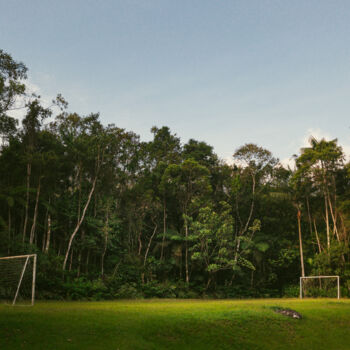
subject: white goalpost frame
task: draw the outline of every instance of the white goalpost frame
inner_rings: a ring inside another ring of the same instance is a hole
[[[31,305],[33,306],[34,305],[35,297],[35,291],[36,271],[37,255],[35,254],[29,254],[27,255],[12,256],[4,257],[0,257],[0,260],[8,260],[13,259],[26,258],[20,277],[16,291],[16,293],[12,302],[12,305],[15,305],[20,289],[25,271],[29,260],[31,258],[33,258],[33,267],[32,286]]]
[[[336,278],[337,280],[337,299],[340,299],[340,279],[338,275],[333,275],[335,276],[308,276],[300,277],[300,299],[303,299],[303,295],[302,282],[303,279],[313,279],[330,278]]]

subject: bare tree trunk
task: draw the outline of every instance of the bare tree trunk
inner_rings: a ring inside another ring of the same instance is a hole
[[[29,243],[32,244],[33,244],[34,239],[35,235],[36,224],[38,211],[38,206],[40,194],[41,184],[41,176],[39,176],[39,181],[36,196],[35,208],[34,212],[33,221],[31,229]]]
[[[142,230],[141,229],[138,235],[138,253],[139,257],[141,255],[142,247],[142,242],[141,238],[142,234]]]
[[[155,234],[157,229],[157,224],[155,224],[155,227],[151,236],[148,243],[145,254],[144,259],[143,265],[144,271],[146,265],[147,259],[149,252],[150,247]],[[141,277],[142,283],[144,283],[144,272],[143,270]]]
[[[86,213],[87,210],[92,197],[93,193],[94,192],[97,180],[97,174],[94,179],[92,187],[89,194],[88,199],[86,203],[82,214],[81,217],[74,230],[70,237],[69,244],[68,242],[68,247],[66,252],[64,261],[63,266],[63,270],[65,270],[69,254],[73,240],[79,229],[85,217]]]
[[[336,217],[333,211],[333,207],[330,198],[329,193],[327,193],[328,201],[329,206],[332,219],[333,223],[333,230],[337,238],[338,242],[340,242],[340,238],[338,232],[336,220]]]
[[[103,278],[104,274],[104,260],[107,249],[108,240],[109,222],[109,211],[107,207],[106,216],[106,223],[104,229],[104,247],[101,258],[101,275]]]
[[[26,232],[28,220],[29,199],[29,189],[30,183],[31,167],[31,163],[27,163],[27,168],[26,187],[26,199],[25,212],[25,216],[23,228],[23,235],[22,240],[23,244],[25,242]]]
[[[339,233],[337,227],[337,221],[336,223],[337,218],[335,210],[333,212],[333,207],[331,202],[329,192],[327,191],[329,207],[330,207],[330,211],[333,223],[333,230],[337,238],[337,241],[340,242],[340,238]],[[345,264],[345,257],[343,253],[342,256],[342,260]]]
[[[49,250],[50,246],[51,234],[51,214],[48,214],[48,224],[47,233],[45,249],[45,253],[47,254]]]
[[[42,253],[46,252],[45,251],[45,247],[47,234],[48,226],[48,216],[49,208],[47,207],[44,219],[44,224],[42,237],[41,248]]]
[[[79,249],[78,260],[77,277],[80,277],[81,269],[81,265],[82,255],[83,247],[81,247],[80,251]],[[81,239],[82,245],[84,244],[85,232],[84,228],[83,230],[82,228]]]
[[[161,251],[160,260],[164,259],[163,258],[164,248],[165,241],[166,225],[166,203],[164,198],[163,200],[163,235],[162,240]]]
[[[240,236],[237,236],[237,240],[235,252],[235,255],[234,260],[236,264],[238,260],[238,256],[240,247],[240,241],[241,241],[239,237]]]
[[[313,233],[312,226],[312,220],[310,211],[309,198],[307,195],[306,198],[307,210],[309,223],[310,231],[310,232],[311,237]]]
[[[342,231],[342,238],[345,243],[345,244],[349,245],[349,238],[347,234],[347,231],[345,225],[344,218],[342,213],[340,213],[339,218],[340,216]]]
[[[256,175],[252,174],[252,200],[249,215],[243,231],[241,234],[245,233],[248,230],[249,224],[251,220],[254,208],[255,198],[255,191],[256,183],[255,176]]]
[[[185,265],[186,281],[187,285],[189,282],[189,275],[188,258],[188,240],[187,242],[188,236],[188,227],[187,220],[186,218],[185,225],[185,235],[186,239],[185,246]]]
[[[305,277],[304,263],[303,252],[302,240],[301,229],[301,213],[299,208],[298,207],[297,220],[298,218],[298,223],[299,239],[300,251],[300,255],[301,267],[302,277]]]
[[[120,260],[115,266],[114,271],[113,269],[112,277],[114,278],[122,261]]]
[[[205,290],[208,290],[209,287],[212,279],[211,276],[212,275],[209,275]]]
[[[314,225],[315,233],[318,246],[319,253],[321,253],[322,250],[320,240],[319,238],[316,224],[315,219],[313,221]]]
[[[78,169],[79,183],[78,187],[79,186],[78,203],[78,213],[77,220],[79,223],[80,218],[81,208],[81,191],[82,175],[81,166],[82,168],[81,164]]]
[[[251,174],[252,178],[252,199],[250,207],[250,211],[248,217],[248,218],[242,231],[238,233],[237,237],[236,235],[237,240],[234,260],[236,264],[238,260],[239,251],[240,247],[240,236],[244,234],[248,229],[249,228],[249,224],[251,220],[253,214],[255,201],[255,189],[256,185],[255,174]]]
[[[327,247],[329,253],[330,245],[330,237],[329,222],[328,207],[326,194],[324,194],[325,208],[325,215],[326,226],[327,242]]]

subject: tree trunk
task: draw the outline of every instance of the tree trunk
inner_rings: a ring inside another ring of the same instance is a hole
[[[208,279],[205,290],[208,290],[209,287],[212,279],[211,280],[211,276],[210,273]]]
[[[142,241],[141,239],[142,235],[142,231],[141,229],[138,235],[138,253],[139,257],[141,255],[142,247]]]
[[[318,246],[319,253],[321,253],[322,250],[320,240],[319,238],[316,224],[315,219],[313,221],[314,225],[315,233]]]
[[[35,235],[36,224],[38,211],[38,206],[40,194],[41,184],[41,178],[39,175],[39,180],[36,197],[35,208],[34,212],[33,221],[30,234],[30,238],[29,243],[32,244],[33,244]]]
[[[328,209],[327,198],[326,194],[324,194],[325,208],[325,216],[326,226],[327,242],[327,247],[329,253],[330,245],[330,239],[329,220]]]
[[[255,174],[253,173],[251,174],[252,178],[252,199],[250,207],[249,215],[244,227],[243,228],[236,236],[237,242],[235,251],[235,255],[234,260],[237,264],[240,246],[240,241],[241,241],[239,237],[245,233],[248,229],[249,228],[249,224],[251,220],[253,214],[255,201],[255,191],[256,183]],[[238,207],[237,209],[237,213],[238,217],[240,217],[238,211]]]
[[[97,174],[94,179],[92,187],[89,194],[88,199],[86,203],[82,214],[80,219],[75,228],[72,234],[71,234],[64,260],[63,266],[63,270],[65,270],[69,254],[73,240],[79,229],[85,217],[85,215],[92,197],[93,193],[94,192],[97,180]]]
[[[82,180],[82,176],[81,172],[82,174],[81,167],[82,167],[81,164],[78,168],[79,183],[78,187],[79,185],[78,202],[78,210],[77,221],[78,223],[80,219],[81,207],[81,186]]]
[[[143,266],[144,271],[145,269],[145,268],[150,247],[155,234],[157,229],[157,224],[155,224],[155,227],[151,236],[148,243],[145,254],[144,259]],[[143,270],[141,277],[142,283],[144,283],[144,272]]]
[[[338,243],[339,241],[340,243],[340,238],[339,233],[337,227],[337,219],[336,207],[333,212],[333,207],[330,198],[329,191],[327,191],[329,207],[330,207],[330,211],[333,223],[333,230],[335,235],[336,235]],[[342,260],[345,264],[345,257],[343,253],[342,256]]]
[[[345,226],[344,218],[342,213],[340,213],[339,218],[340,216],[342,231],[342,239],[346,245],[349,245],[349,238],[347,234],[347,230]]]
[[[43,235],[42,233],[41,250],[43,254],[45,252],[45,248],[47,232],[48,226],[47,227],[48,222],[47,224],[48,214],[48,209],[47,209],[44,220]]]
[[[162,240],[161,251],[160,260],[164,259],[163,258],[164,248],[165,241],[166,225],[166,203],[164,198],[163,203],[163,235]]]
[[[27,168],[26,187],[26,197],[25,212],[25,216],[23,228],[23,235],[22,240],[23,244],[25,242],[26,232],[28,220],[29,199],[29,189],[30,183],[31,167],[31,163],[27,163]]]
[[[252,200],[249,215],[243,231],[242,230],[241,234],[244,234],[248,229],[250,221],[251,220],[254,208],[255,198],[255,189],[256,185],[255,174],[252,174]]]
[[[313,233],[312,226],[312,220],[310,211],[309,198],[310,197],[306,196],[306,200],[307,208],[308,216],[310,231],[310,232],[311,237]]]
[[[298,211],[297,215],[298,223],[299,239],[300,251],[300,255],[301,267],[302,277],[305,277],[304,263],[303,254],[302,236],[301,233],[301,213],[299,208]]]
[[[108,240],[109,222],[109,211],[107,207],[106,216],[106,223],[104,229],[104,247],[101,258],[101,275],[103,278],[104,274],[104,260],[107,249]]]
[[[46,241],[45,252],[47,255],[50,247],[51,231],[51,214],[48,214],[48,223],[47,234]]]
[[[186,281],[187,285],[189,282],[189,275],[188,258],[188,240],[187,242],[188,236],[188,227],[187,220],[186,218],[185,225],[185,235],[186,239],[185,246],[185,265]]]
[[[114,278],[122,261],[120,260],[115,266],[115,267],[112,274],[112,278]]]
[[[82,249],[79,250],[78,259],[77,276],[78,277],[80,277],[81,270],[81,266],[82,256],[83,247],[80,248]],[[82,246],[83,246],[85,237],[85,231],[86,230],[82,229],[81,240]]]
[[[338,242],[340,242],[340,238],[338,232],[336,220],[336,217],[334,213],[332,204],[330,198],[329,193],[327,193],[328,201],[329,206],[332,219],[333,223],[333,230],[335,235],[336,235]]]
[[[234,260],[236,264],[238,260],[238,256],[240,247],[240,240],[239,236],[237,236],[237,240],[235,252],[235,255]]]
[[[59,257],[61,254],[62,245],[62,241],[60,239],[59,243],[57,256]]]

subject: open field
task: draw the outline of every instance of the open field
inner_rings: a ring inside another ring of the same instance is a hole
[[[350,300],[329,300],[265,299],[263,300],[225,300],[213,301],[191,300],[160,300],[97,302],[39,302],[33,307],[13,307],[0,305],[0,349],[41,349],[45,350],[74,349],[94,350],[153,349],[311,349],[350,349]],[[273,312],[272,306],[277,306],[294,309],[304,315],[302,320],[291,319]]]

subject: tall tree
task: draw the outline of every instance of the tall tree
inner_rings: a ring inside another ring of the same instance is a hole
[[[208,169],[192,159],[188,159],[179,165],[170,165],[166,170],[162,179],[163,183],[166,183],[172,187],[179,202],[182,214],[185,236],[185,273],[186,283],[190,282],[189,272],[189,219],[199,208],[201,204],[201,199],[205,198],[211,190],[209,179],[209,173]]]
[[[23,126],[23,141],[26,146],[25,159],[26,157],[26,196],[25,217],[24,221],[23,230],[22,240],[24,243],[26,236],[27,226],[28,220],[29,198],[30,184],[30,180],[32,169],[32,165],[34,160],[38,155],[36,152],[38,134],[41,128],[43,120],[51,115],[51,110],[43,107],[38,99],[33,100],[27,106],[27,113],[25,117],[22,122]],[[36,207],[39,199],[40,187],[40,180],[38,184]],[[32,244],[32,234],[30,238]],[[35,222],[34,224],[34,230],[35,228]]]
[[[264,183],[271,178],[274,167],[278,164],[278,160],[272,156],[271,152],[254,144],[246,144],[235,151],[233,155],[236,165],[236,169],[231,188],[233,193],[234,209],[237,225],[237,232],[236,230],[237,241],[235,259],[237,261],[239,254],[240,246],[242,237],[247,233],[253,218],[254,207],[256,200],[256,194],[257,186]],[[242,186],[244,189],[244,196],[248,196],[250,203],[247,208],[240,208],[240,196],[242,196]],[[250,192],[246,192],[249,185],[250,183]]]
[[[2,137],[3,141],[16,132],[17,124],[17,120],[7,114],[13,108],[17,108],[15,105],[17,99],[25,94],[25,85],[23,82],[27,77],[27,68],[23,63],[13,60],[12,56],[0,49],[0,137]]]

